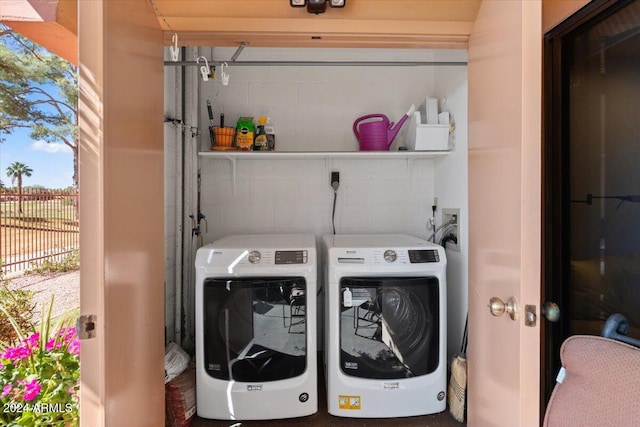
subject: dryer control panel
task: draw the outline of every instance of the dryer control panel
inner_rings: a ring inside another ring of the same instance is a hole
[[[380,264],[384,265],[395,264],[406,264],[412,262],[406,249],[398,248],[389,249],[375,248],[369,248],[363,249],[357,249],[337,250],[337,262],[340,264]]]
[[[436,263],[440,261],[438,251],[431,249],[425,250],[408,250],[409,258],[411,263]]]
[[[247,260],[252,264],[268,264],[283,265],[303,264],[307,264],[308,260],[308,250],[275,250],[277,251],[265,250],[260,251],[256,250],[253,250],[248,253]]]
[[[434,263],[439,263],[441,260],[441,255],[437,249],[415,249],[399,248],[369,248],[349,249],[345,250],[341,248],[334,251],[333,254],[338,264],[353,264],[386,265],[404,265]]]

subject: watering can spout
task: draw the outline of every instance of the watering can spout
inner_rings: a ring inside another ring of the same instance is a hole
[[[407,119],[413,115],[416,109],[415,105],[413,103],[410,108],[406,114],[394,125],[394,122],[390,123],[388,133],[388,148],[390,147],[398,133]]]

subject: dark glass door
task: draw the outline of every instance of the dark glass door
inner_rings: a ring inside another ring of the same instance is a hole
[[[640,2],[634,2],[572,37],[568,45],[569,113],[569,189],[570,203],[567,209],[569,221],[569,276],[570,298],[566,313],[569,319],[569,334],[600,334],[605,320],[613,313],[621,313],[629,319],[632,334],[640,335],[640,223],[640,73]]]
[[[301,375],[306,369],[307,308],[306,303],[306,281],[303,277],[287,278],[206,279],[204,283],[204,326],[204,365],[207,373],[216,379],[248,382],[263,382],[281,380]]]
[[[569,336],[578,334],[601,335],[604,323],[611,314],[622,313],[630,322],[629,335],[640,339],[640,201],[640,66],[640,1],[595,1],[575,18],[547,36],[546,61],[549,78],[546,82],[546,183],[545,260],[546,298],[560,303],[562,320],[559,325],[546,325],[547,393],[554,386],[553,379],[559,368],[559,345]]]
[[[342,278],[340,284],[340,365],[343,373],[350,376],[374,379],[396,379],[413,377],[431,373],[438,367],[439,341],[439,291],[437,278]]]

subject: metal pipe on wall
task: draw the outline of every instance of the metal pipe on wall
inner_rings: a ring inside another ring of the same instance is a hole
[[[185,142],[184,137],[184,127],[181,129],[177,128],[176,135],[176,141],[180,141],[180,149],[175,151],[179,157],[176,162],[178,169],[175,174],[180,177],[180,186],[175,188],[176,206],[176,222],[175,261],[176,266],[175,277],[175,291],[174,318],[174,339],[177,345],[182,345],[182,315],[183,271],[184,267],[183,263],[184,215],[184,146]],[[184,95],[184,67],[179,71],[179,83],[176,92],[180,96],[176,96],[176,110],[180,109],[180,119],[184,121],[184,110],[185,106]],[[182,58],[185,54],[185,48],[182,48]]]
[[[219,66],[224,63],[230,66],[379,66],[467,66],[467,61],[233,61],[229,61],[208,61],[209,66]],[[164,66],[201,66],[202,64],[195,61],[165,61]]]

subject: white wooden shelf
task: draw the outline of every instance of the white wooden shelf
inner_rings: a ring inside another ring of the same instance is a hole
[[[271,151],[264,152],[242,151],[208,151],[198,153],[202,158],[224,158],[232,160],[238,160],[243,159],[252,160],[261,159],[259,160],[296,159],[431,159],[446,156],[451,151],[341,151],[325,152],[321,151],[299,152]]]

